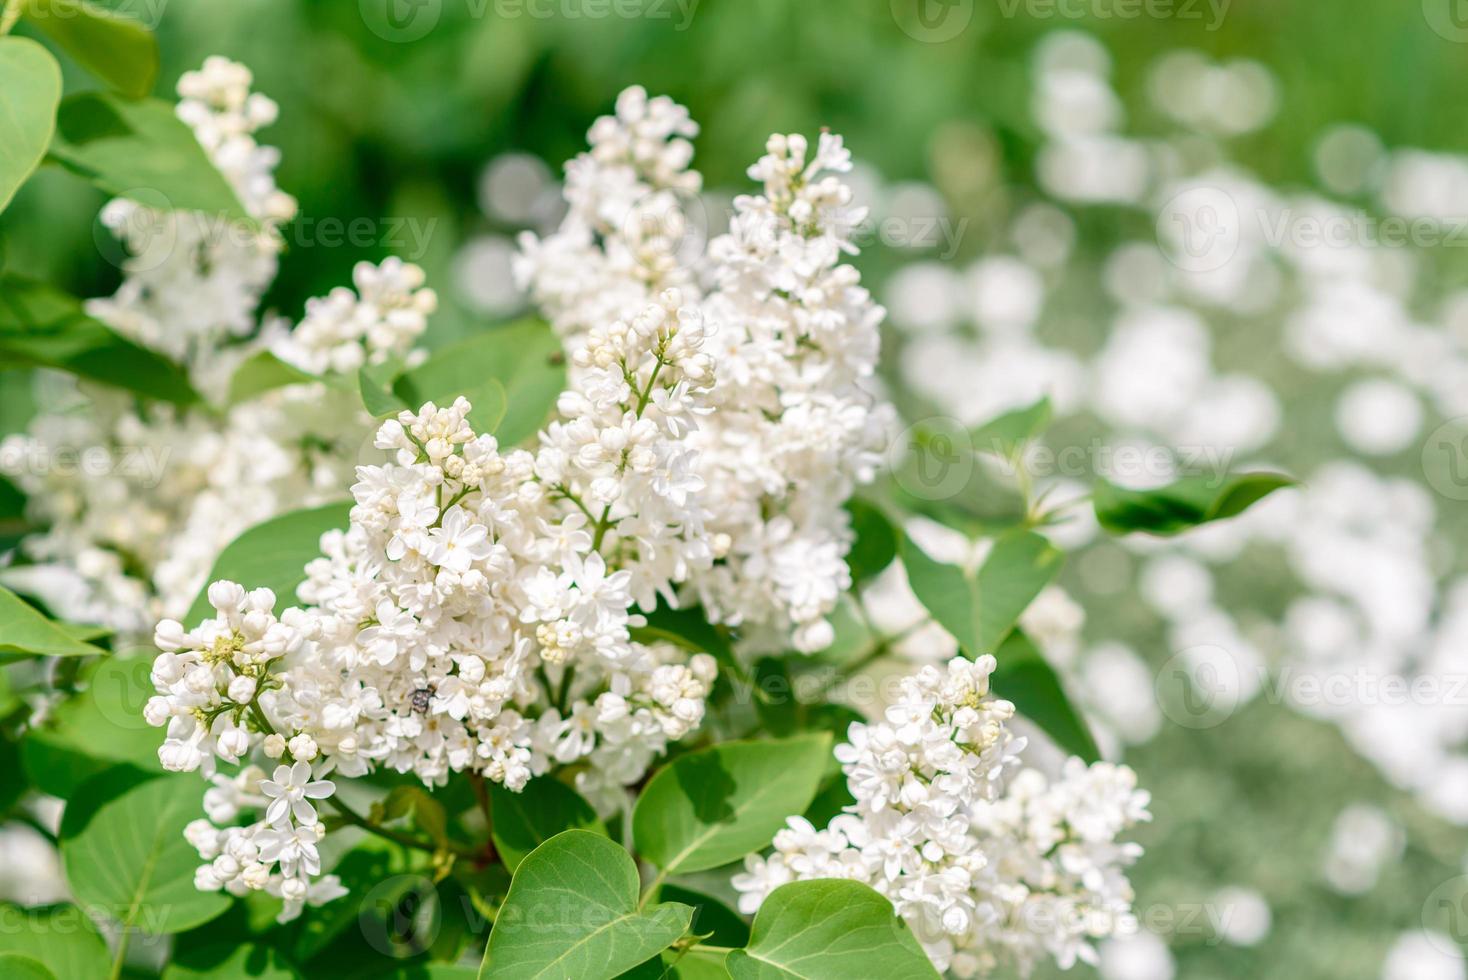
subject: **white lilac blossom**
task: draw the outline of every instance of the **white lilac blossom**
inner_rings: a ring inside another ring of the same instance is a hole
[[[729,231],[698,254],[694,216],[706,207],[695,195],[701,180],[688,166],[695,127],[680,106],[634,87],[618,98],[616,115],[599,119],[590,132],[592,149],[567,165],[568,216],[560,229],[543,239],[524,234],[518,273],[541,308],[574,350],[602,323],[631,316],[659,290],[676,284],[710,326],[709,353],[722,380],[708,399],[712,412],[691,435],[715,561],[691,575],[679,598],[699,602],[712,621],[737,627],[747,648],[817,650],[829,644],[833,635],[827,617],[851,582],[844,559],[852,540],[843,504],[857,485],[872,479],[894,418],[891,408],[865,388],[875,369],[882,313],[844,258],[857,252],[850,238],[867,214],[838,175],[851,169],[850,155],[837,135],[823,134],[814,148],[802,136],[771,136],[764,155],[748,172],[763,192],[736,198]]]
[[[160,617],[184,615],[222,548],[243,530],[285,511],[338,499],[373,428],[352,385],[326,384],[335,376],[353,377],[361,364],[411,357],[437,299],[418,268],[396,259],[356,265],[353,285],[307,303],[306,317],[294,329],[277,317],[258,318],[254,307],[276,272],[281,226],[295,207],[272,183],[277,151],[254,143],[253,133],[276,116],[273,102],[249,91],[248,69],[213,57],[202,70],[181,77],[179,112],[260,226],[252,231],[207,214],[153,211],[131,201],[115,200],[103,214],[126,216],[116,228],[129,250],[124,283],[114,297],[89,303],[88,311],[138,342],[182,361],[210,405],[205,409],[139,403],[122,393],[90,384],[49,392],[28,431],[0,442],[0,470],[27,493],[30,516],[47,530],[27,537],[23,546],[36,565],[14,572],[69,619],[104,624],[129,636],[144,635]],[[238,400],[229,400],[229,374],[242,360],[266,350],[321,381],[291,384]]]
[[[745,872],[734,877],[742,912],[754,912],[773,888],[793,880],[838,876],[863,881],[890,899],[936,966],[964,978],[1010,966],[1026,972],[1042,959],[1053,958],[1064,968],[1079,960],[1095,963],[1093,941],[1134,931],[1133,894],[1124,872],[1141,854],[1140,846],[1118,840],[1127,829],[1148,818],[1149,794],[1137,789],[1135,773],[1123,766],[1069,759],[1055,781],[1019,763],[1023,741],[1008,730],[1014,705],[991,695],[989,683],[996,660],[988,655],[973,661],[955,657],[943,668],[931,665],[902,680],[900,695],[879,723],[851,725],[848,742],[835,749],[855,802],[820,830],[801,817],[791,817],[769,856],[749,855]]]
[[[374,442],[390,461],[357,467],[349,528],[326,534],[291,607],[276,613],[276,596],[222,581],[209,586],[215,615],[189,630],[173,619],[161,622],[148,721],[168,728],[159,757],[168,769],[204,771],[221,788],[219,766],[245,763],[256,751],[280,762],[276,777],[212,808],[223,823],[264,812],[243,831],[270,872],[229,875],[231,865],[200,871],[200,884],[273,890],[293,901],[308,899],[320,829],[305,817],[322,776],[356,777],[383,766],[437,786],[466,771],[519,791],[531,777],[564,766],[599,810],[611,813],[667,746],[700,726],[716,672],[712,656],[632,637],[654,607],[700,600],[712,617],[756,641],[819,649],[831,640],[825,618],[850,582],[844,558],[852,537],[842,505],[857,483],[871,477],[891,411],[858,386],[874,369],[881,312],[840,257],[850,252],[851,193],[834,175],[851,164],[839,138],[824,134],[813,156],[803,138],[774,136],[751,173],[765,193],[739,200],[734,230],[709,250],[710,293],[697,292],[698,268],[683,262],[673,237],[627,215],[645,205],[663,213],[699,186],[686,138],[696,131],[682,108],[633,88],[591,132],[592,150],[569,165],[567,226],[543,242],[527,241],[524,263],[538,301],[566,337],[570,383],[532,449],[503,446],[471,424],[471,403],[428,404],[382,423]],[[372,357],[373,343],[399,343],[423,311],[415,301],[382,302],[374,287],[395,282],[399,295],[421,285],[417,277],[386,270],[358,281],[361,300],[342,293],[314,303],[279,355],[306,370],[346,370]],[[361,341],[368,350],[342,358],[331,352]]]
[[[604,809],[615,809],[657,756],[700,724],[716,670],[712,656],[630,638],[646,609],[710,560],[686,434],[696,425],[713,378],[700,317],[670,291],[631,322],[596,330],[577,353],[578,383],[560,396],[560,416],[541,433],[537,450],[501,449],[493,437],[473,431],[468,400],[403,413],[381,425],[375,442],[393,461],[359,468],[349,529],[322,537],[323,557],[311,562],[298,596],[307,604],[275,614],[275,595],[218,581],[207,592],[216,615],[190,630],[170,619],[159,624],[148,721],[168,728],[158,757],[167,769],[215,773],[220,762],[237,764],[255,749],[292,763],[254,789],[265,816],[242,831],[267,870],[215,860],[200,872],[199,884],[266,889],[296,903],[311,899],[321,829],[311,800],[330,794],[322,775],[360,776],[379,766],[411,773],[432,786],[467,770],[514,790],[555,765],[577,765],[577,786]]]

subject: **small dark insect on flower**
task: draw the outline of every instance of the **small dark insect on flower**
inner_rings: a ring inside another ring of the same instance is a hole
[[[412,710],[417,713],[427,713],[430,706],[431,700],[435,693],[431,687],[415,690],[411,696],[411,702]]]

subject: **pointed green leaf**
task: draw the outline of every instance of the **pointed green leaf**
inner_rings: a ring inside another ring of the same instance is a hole
[[[996,696],[1014,703],[1018,712],[1033,721],[1063,749],[1089,763],[1099,761],[1100,753],[1085,720],[1069,699],[1054,669],[1022,631],[1016,630],[1010,634],[995,653],[998,665],[991,678],[991,687]]]
[[[902,555],[913,591],[939,624],[954,636],[970,658],[993,652],[1010,632],[1027,606],[1056,575],[1064,556],[1043,537],[1031,531],[1017,530],[998,536],[983,564],[975,571],[935,561],[909,538],[902,539]]]
[[[199,400],[183,369],[158,353],[133,343],[86,313],[78,300],[51,286],[9,274],[0,278],[0,368],[49,367],[174,404],[189,405]]]
[[[1122,534],[1137,531],[1165,536],[1177,534],[1204,523],[1234,517],[1274,491],[1295,485],[1296,481],[1286,475],[1268,472],[1250,472],[1221,477],[1202,475],[1186,477],[1167,486],[1148,490],[1129,490],[1103,480],[1097,484],[1093,495],[1096,514],[1102,527],[1113,533]]]
[[[155,36],[145,25],[122,14],[84,0],[24,0],[23,16],[93,74],[126,96],[139,99],[151,92],[159,70],[159,51]]]
[[[10,980],[57,980],[56,975],[38,960],[21,954],[6,953],[0,955],[0,976]]]
[[[201,816],[203,787],[198,780],[159,775],[139,783],[137,770],[125,766],[103,772],[82,785],[67,804],[59,836],[67,881],[80,904],[103,912],[120,923],[156,935],[188,930],[221,915],[232,901],[228,894],[199,891],[194,885],[194,873],[200,862],[198,854],[183,836],[185,825]]]
[[[789,816],[802,814],[811,803],[820,785],[831,743],[829,733],[814,733],[781,740],[729,742],[678,757],[655,774],[636,803],[633,815],[633,834],[638,853],[671,875],[723,866],[767,845]]]
[[[105,92],[85,92],[63,99],[57,117],[57,133],[50,153],[65,166],[111,195],[127,197],[153,208],[196,211],[224,220],[252,222],[227,180],[211,162],[190,128],[176,117],[171,103],[152,98],[130,101]]]
[[[606,830],[589,803],[572,789],[551,776],[542,776],[531,780],[521,792],[514,792],[497,783],[490,783],[491,811],[494,819],[493,836],[495,847],[507,867],[513,872],[529,853],[549,839],[566,830],[580,829],[606,836]]]
[[[895,560],[897,549],[897,533],[892,523],[880,508],[858,497],[847,501],[846,509],[850,515],[854,541],[846,560],[850,569],[854,586],[859,587],[883,571]]]
[[[638,909],[639,881],[636,865],[624,849],[603,836],[572,829],[552,838],[521,861],[492,930],[479,976],[496,980],[610,980],[662,951],[687,933],[694,909],[684,905],[665,903]]]
[[[733,980],[849,980],[868,977],[886,980],[939,980],[939,975],[905,923],[896,916],[889,901],[863,883],[848,880],[820,879],[787,884],[775,889],[763,902],[754,920],[748,946],[729,953],[725,964]]]
[[[78,638],[67,625],[52,620],[8,589],[0,586],[0,663],[12,656],[59,656],[63,657],[103,655],[106,651]]]
[[[971,434],[972,443],[976,451],[989,453],[1008,459],[1015,459],[1026,444],[1039,436],[1049,424],[1052,416],[1052,406],[1047,396],[1031,405],[1010,411],[973,430]]]
[[[231,942],[178,953],[162,974],[162,980],[255,980],[299,980],[300,974],[279,951],[260,944],[235,945]]]
[[[62,82],[60,68],[55,59],[44,47],[27,38],[0,36],[0,212],[4,211],[16,192],[40,163],[53,138],[57,108],[61,98]]]
[[[187,616],[188,622],[193,623],[212,615],[207,596],[208,584],[221,580],[235,581],[248,589],[268,587],[276,594],[277,610],[294,604],[296,588],[306,578],[305,565],[321,555],[320,538],[325,532],[347,527],[352,502],[339,502],[288,513],[257,525],[245,531],[227,546],[217,560]]]
[[[230,379],[228,402],[233,405],[274,389],[290,385],[320,381],[321,379],[281,360],[271,352],[262,350],[240,364]]]
[[[491,382],[498,382],[503,403],[497,415],[476,423],[477,431],[494,433],[502,446],[511,447],[531,437],[545,423],[565,385],[565,367],[559,339],[546,322],[527,320],[489,330],[435,352],[425,363],[408,371],[391,384],[392,394],[415,410],[429,400],[443,406],[459,395],[469,398],[479,416],[481,400],[495,396]]]

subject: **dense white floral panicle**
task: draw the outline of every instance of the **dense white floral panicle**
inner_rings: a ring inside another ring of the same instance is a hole
[[[589,150],[567,163],[565,190],[568,212],[560,229],[543,239],[527,231],[520,237],[521,253],[515,264],[516,275],[543,312],[574,347],[591,327],[630,318],[665,288],[680,287],[692,301],[695,276],[682,259],[699,230],[685,210],[685,202],[696,202],[702,178],[689,168],[698,129],[685,108],[662,96],[649,99],[644,88],[633,86],[619,95],[614,115],[599,118],[588,131]]]
[[[351,778],[383,766],[439,786],[454,772],[472,771],[514,790],[553,766],[579,764],[577,786],[604,810],[615,809],[657,756],[700,724],[716,673],[713,657],[631,639],[641,614],[710,561],[689,441],[714,380],[700,316],[670,290],[633,319],[594,330],[576,355],[578,373],[534,451],[501,448],[492,436],[475,432],[468,400],[406,412],[381,424],[374,441],[391,461],[357,467],[349,529],[327,534],[297,593],[306,605],[274,615],[275,595],[215,581],[208,593],[217,615],[189,630],[173,620],[160,622],[148,722],[168,728],[159,758],[167,769],[214,772],[219,760],[236,765],[254,753],[293,762],[287,787],[281,769],[260,789],[269,798],[262,822],[218,831],[259,845],[262,865],[250,879],[229,876],[233,866],[201,868],[199,885],[276,889],[289,901],[310,900],[320,830],[307,801],[323,785],[306,779],[334,772]],[[233,822],[240,807],[219,803],[221,822]],[[269,861],[282,854],[279,875],[269,872]]]
[[[378,265],[361,261],[353,268],[354,289],[339,286],[325,296],[307,300],[305,316],[295,328],[270,338],[270,350],[282,360],[312,374],[338,373],[352,374],[365,364],[380,364],[394,357],[404,357],[427,326],[427,318],[437,309],[437,293],[425,287],[423,269],[392,256]]]
[[[875,370],[883,311],[860,284],[858,272],[842,258],[856,251],[849,237],[867,213],[853,202],[850,188],[834,175],[850,169],[850,155],[836,135],[822,134],[812,155],[803,136],[773,136],[749,175],[763,182],[763,194],[737,198],[730,232],[710,244],[714,288],[704,302],[705,315],[719,329],[713,347],[721,379],[711,422],[695,436],[712,530],[723,561],[695,579],[691,591],[713,619],[744,628],[749,645],[817,650],[829,644],[833,633],[825,618],[851,583],[845,559],[852,538],[843,504],[858,484],[872,480],[896,417],[889,406],[862,386]]]
[[[741,912],[753,913],[773,889],[788,881],[835,876],[863,881],[890,899],[937,967],[967,978],[1008,966],[1026,973],[1046,957],[1067,968],[1077,960],[1096,961],[1091,941],[1133,930],[1132,891],[1123,872],[1142,853],[1137,845],[1119,842],[1117,837],[1148,816],[1149,794],[1137,789],[1135,773],[1125,767],[1070,759],[1054,782],[1035,770],[1019,768],[1018,752],[1024,743],[1008,731],[1014,705],[992,696],[988,684],[996,660],[987,655],[974,662],[955,657],[944,668],[928,665],[902,681],[900,696],[878,724],[852,724],[847,741],[835,749],[855,801],[822,830],[795,816],[775,838],[773,854],[748,856],[744,873],[734,876]]]
[[[820,649],[832,639],[826,617],[850,582],[845,559],[851,536],[843,504],[856,485],[871,479],[894,417],[889,407],[862,386],[875,370],[882,313],[844,258],[856,250],[850,238],[867,214],[838,175],[850,169],[850,156],[838,136],[823,134],[813,149],[802,136],[773,136],[749,175],[762,184],[762,194],[738,197],[729,233],[711,242],[706,255],[690,254],[685,200],[698,189],[698,174],[687,170],[695,128],[682,108],[634,87],[619,97],[616,115],[599,119],[590,132],[591,149],[567,165],[568,216],[559,231],[543,240],[525,235],[519,269],[533,299],[575,350],[607,322],[629,319],[659,287],[676,282],[710,325],[709,353],[722,381],[711,395],[711,413],[691,436],[714,563],[693,575],[684,597],[701,603],[714,621],[738,627],[748,648]],[[709,288],[700,298],[691,287],[696,280]]]
[[[227,215],[171,210],[164,187],[156,203],[119,198],[106,205],[100,219],[117,235],[129,254],[122,262],[125,279],[114,296],[88,302],[88,311],[121,332],[176,359],[186,360],[198,375],[209,375],[222,340],[250,335],[256,328],[255,309],[276,273],[283,240],[279,228],[296,214],[296,200],[278,189],[273,178],[280,152],[256,142],[254,133],[275,120],[278,108],[267,96],[251,92],[252,75],[245,66],[213,56],[199,70],[185,73],[179,80],[177,116],[189,126],[214,165],[229,183],[254,225],[231,220]]]

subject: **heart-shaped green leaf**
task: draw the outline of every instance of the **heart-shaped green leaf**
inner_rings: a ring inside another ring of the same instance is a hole
[[[653,776],[638,800],[633,813],[633,832],[638,852],[669,874],[679,874],[723,866],[767,845],[789,816],[803,814],[818,790],[830,749],[831,735],[816,732],[782,740],[730,742],[680,756]]]
[[[848,880],[822,879],[785,884],[772,892],[762,904],[754,920],[749,944],[728,954],[725,965],[733,980],[850,980],[869,977],[885,980],[938,980],[939,975],[908,928],[894,913],[890,902],[865,884]]]
[[[638,876],[635,863],[625,850],[602,835],[571,829],[552,838],[521,861],[493,928],[478,976],[495,980],[609,980],[651,958],[687,933],[694,909],[682,904],[666,903],[638,909]]]
[[[278,609],[294,604],[296,587],[306,578],[305,565],[321,554],[319,540],[326,531],[346,528],[352,503],[340,502],[291,512],[258,524],[239,535],[220,554],[206,582],[225,580],[234,581],[249,589],[268,587],[276,594]],[[206,584],[191,607],[187,619],[191,624],[211,615]]]
[[[1019,530],[999,535],[982,565],[976,571],[935,561],[908,537],[902,541],[902,556],[913,591],[936,621],[953,635],[970,658],[993,652],[1010,632],[1027,606],[1057,574],[1063,555],[1043,537],[1031,531]]]
[[[189,930],[222,914],[232,901],[226,893],[199,891],[194,884],[194,873],[201,862],[197,852],[182,835],[186,825],[201,816],[203,788],[198,781],[161,776],[139,780],[138,770],[125,766],[103,772],[81,786],[66,805],[60,833],[61,850],[67,881],[79,901],[89,908],[103,911],[121,924],[157,935]]]

